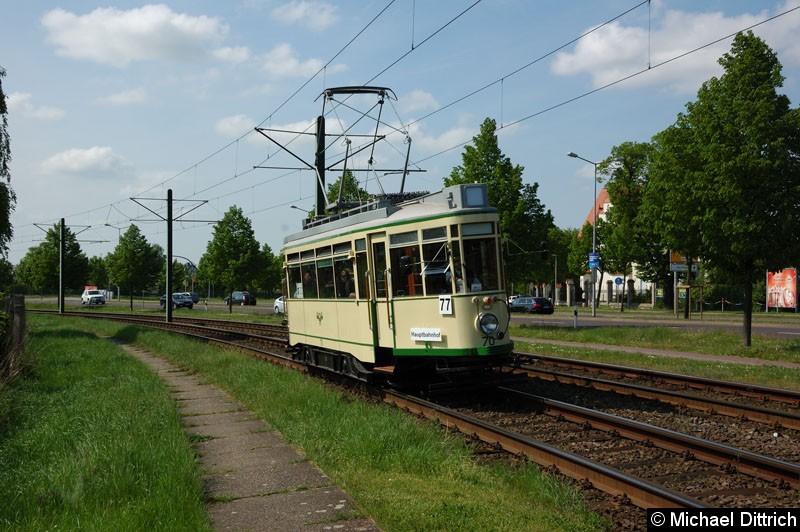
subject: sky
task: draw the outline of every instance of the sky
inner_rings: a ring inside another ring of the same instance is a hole
[[[112,252],[122,234],[134,223],[149,242],[166,248],[166,191],[174,197],[173,253],[197,264],[213,234],[214,223],[235,205],[250,219],[257,240],[279,253],[285,236],[299,230],[306,212],[313,208],[314,177],[255,128],[281,130],[271,134],[302,160],[314,163],[312,141],[282,132],[308,130],[321,112],[325,88],[364,85],[388,87],[398,99],[385,102],[382,115],[392,134],[374,153],[376,168],[399,168],[406,155],[406,138],[411,138],[410,164],[417,171],[408,176],[404,189],[438,191],[487,117],[496,120],[499,147],[512,163],[524,167],[523,181],[538,184],[538,196],[560,228],[580,228],[594,200],[593,164],[565,155],[570,151],[598,163],[622,142],[645,142],[673,123],[704,81],[723,73],[717,59],[729,51],[734,33],[751,29],[777,53],[786,79],[781,90],[797,108],[800,87],[800,0],[622,0],[554,2],[527,0],[290,0],[179,0],[156,3],[118,1],[109,3],[0,0],[0,56],[12,153],[11,185],[18,197],[8,258],[14,265],[63,218],[88,257]],[[363,187],[370,193],[399,190],[398,175],[364,175]],[[329,114],[329,129],[355,126],[358,118]]]

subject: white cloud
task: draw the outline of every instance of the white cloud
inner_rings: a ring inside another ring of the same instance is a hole
[[[44,120],[52,121],[59,120],[65,116],[66,112],[58,108],[54,107],[34,105],[31,101],[32,95],[28,93],[18,93],[10,93],[7,98],[7,105],[12,115],[17,112],[24,116]]]
[[[212,54],[215,58],[230,63],[239,64],[245,62],[250,58],[250,50],[246,47],[226,47],[215,50]]]
[[[87,149],[70,149],[56,154],[42,162],[40,168],[43,173],[49,175],[62,175],[66,174],[91,178],[105,178],[118,176],[127,172],[130,167],[129,163],[122,157],[114,153],[111,147],[94,146]]]
[[[154,197],[160,194],[166,196],[166,189],[175,186],[177,182],[181,182],[181,177],[174,181],[175,172],[167,171],[150,171],[140,173],[130,179],[126,179],[121,185],[119,192],[120,197],[128,197],[140,195],[145,190],[148,197]],[[170,184],[165,185],[166,181]]]
[[[221,118],[214,126],[214,131],[222,135],[235,138],[240,136],[252,130],[257,125],[256,121],[242,114]]]
[[[418,160],[423,155],[429,155],[446,150],[449,150],[455,147],[460,150],[462,145],[471,141],[477,133],[474,124],[472,120],[467,120],[462,117],[458,124],[454,125],[437,135],[429,134],[425,131],[423,123],[419,122],[412,125],[409,129],[409,134],[414,144],[412,150]]]
[[[649,34],[645,28],[627,27],[615,22],[597,30],[579,41],[573,52],[558,53],[552,65],[553,73],[563,76],[590,74],[594,88],[601,87],[652,66],[657,68],[626,81],[622,86],[629,88],[657,85],[666,87],[668,91],[681,94],[693,94],[704,81],[721,74],[722,70],[718,63],[719,57],[730,50],[730,39],[699,50],[709,42],[740,30],[768,17],[766,12],[727,17],[721,12],[694,13],[672,10],[665,10],[658,20],[658,27]],[[800,59],[800,46],[794,36],[800,27],[798,17],[786,17],[770,24],[768,35],[763,37],[770,46],[787,46],[791,61]],[[658,67],[658,65],[688,52],[693,52],[675,61]],[[790,0],[779,12],[788,7],[798,4],[797,0]],[[768,31],[766,25],[754,29],[755,33]]]
[[[47,40],[56,46],[57,54],[74,59],[86,60],[125,68],[130,62],[145,60],[187,60],[204,56],[206,46],[220,42],[228,32],[228,26],[216,18],[175,13],[164,4],[146,6],[125,11],[112,8],[98,8],[86,15],[77,15],[61,9],[50,10],[42,18],[42,24],[48,32]]]
[[[144,88],[136,88],[117,93],[100,99],[99,102],[103,104],[118,106],[123,106],[140,104],[145,103],[149,100],[147,93]]]
[[[421,111],[437,109],[439,105],[437,101],[431,93],[421,90],[415,90],[399,98],[401,108],[404,115],[407,114]]]
[[[282,5],[273,9],[272,14],[273,18],[283,23],[296,24],[296,23],[303,24],[314,30],[320,30],[335,24],[339,19],[336,6],[325,2],[318,2],[299,0],[293,0],[287,4]]]
[[[289,43],[281,43],[274,47],[271,51],[267,53],[263,60],[262,66],[269,76],[284,78],[289,77],[309,77],[315,74],[321,69],[324,64],[323,60],[315,59],[310,59],[302,62],[298,59],[295,51]],[[345,65],[332,65],[328,67],[329,73],[336,73],[346,70]]]

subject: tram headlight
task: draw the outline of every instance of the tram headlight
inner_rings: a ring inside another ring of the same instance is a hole
[[[499,320],[495,314],[487,312],[479,315],[477,319],[477,325],[479,330],[484,334],[488,336],[493,335],[497,330],[499,326]]]

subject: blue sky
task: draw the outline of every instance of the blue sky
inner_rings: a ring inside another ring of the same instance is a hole
[[[612,147],[626,141],[645,142],[672,123],[704,81],[722,72],[716,60],[730,49],[730,34],[752,27],[780,57],[786,79],[782,90],[797,108],[800,93],[800,0],[737,1],[622,0],[557,2],[522,0],[405,0],[309,1],[287,0],[173,1],[159,4],[119,1],[113,3],[0,0],[0,66],[8,71],[2,85],[8,98],[12,156],[12,184],[18,199],[9,259],[15,265],[60,218],[76,233],[87,256],[102,256],[114,249],[119,234],[134,222],[149,240],[166,248],[166,228],[147,208],[164,214],[167,189],[173,189],[177,214],[193,208],[174,228],[174,253],[197,263],[212,235],[212,224],[190,220],[217,220],[234,204],[251,219],[257,239],[278,253],[285,235],[299,230],[303,213],[288,206],[313,207],[313,174],[253,168],[262,164],[289,164],[253,126],[292,130],[308,128],[322,109],[318,97],[325,87],[369,84],[392,88],[399,99],[384,110],[392,123],[405,124],[412,141],[411,160],[426,172],[411,174],[405,189],[437,191],[486,117],[497,120],[500,148],[513,163],[524,167],[524,181],[539,184],[539,196],[560,228],[580,227],[593,201],[592,165],[565,155],[569,150],[595,162],[607,157]],[[379,163],[390,165],[405,154],[401,139],[395,149],[378,151]],[[313,161],[309,143],[298,143],[297,154]],[[381,184],[389,192],[399,185],[388,175]],[[366,190],[378,192],[372,180]]]

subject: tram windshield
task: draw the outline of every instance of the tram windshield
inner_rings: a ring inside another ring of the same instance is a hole
[[[468,292],[474,292],[500,289],[500,279],[498,266],[497,239],[493,238],[466,239],[462,241],[464,262],[456,271],[461,273],[464,290]]]

